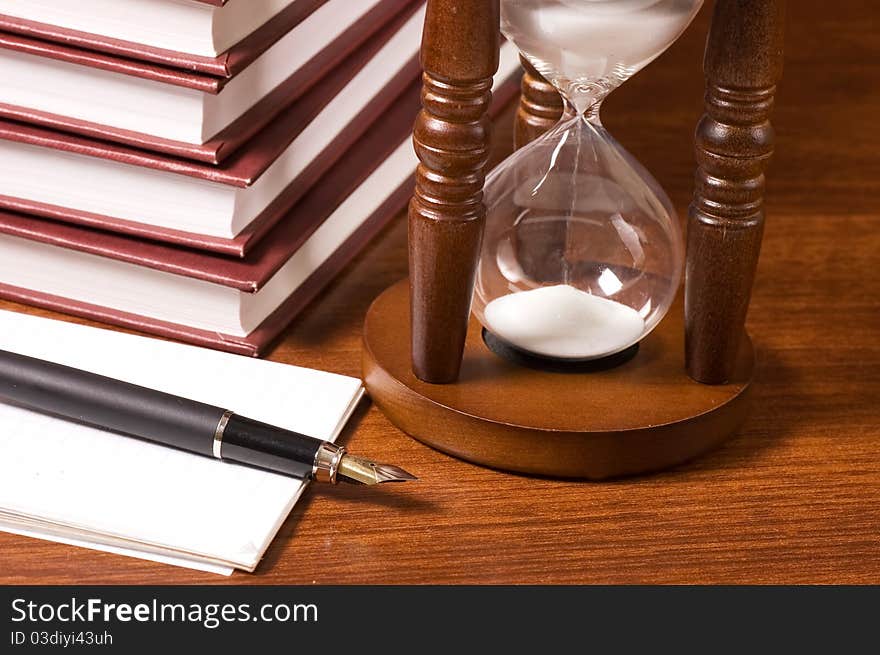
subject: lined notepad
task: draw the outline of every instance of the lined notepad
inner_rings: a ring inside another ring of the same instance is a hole
[[[237,568],[252,572],[306,485],[304,481],[180,451],[40,414],[0,402],[0,530],[225,574]],[[249,417],[324,439],[335,440],[363,394],[360,379],[10,312],[0,312],[0,348],[70,366],[223,407]]]

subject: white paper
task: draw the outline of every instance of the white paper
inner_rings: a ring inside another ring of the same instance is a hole
[[[253,570],[306,485],[303,481],[180,451],[43,415],[12,405],[0,404],[0,529],[99,548],[224,573],[232,567]],[[0,348],[90,371],[230,409],[242,415],[324,439],[334,440],[363,393],[359,379],[10,312],[0,312]]]

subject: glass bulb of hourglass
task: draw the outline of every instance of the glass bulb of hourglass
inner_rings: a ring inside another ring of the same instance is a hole
[[[490,333],[513,347],[544,357],[573,360],[594,359],[617,353],[640,341],[665,315],[677,292],[683,266],[683,244],[680,226],[670,201],[656,181],[602,126],[598,116],[601,102],[610,92],[668,48],[694,17],[703,0],[501,0],[502,30],[544,77],[554,84],[565,100],[565,114],[558,125],[501,163],[487,179],[484,197],[488,212],[474,295],[473,312]]]

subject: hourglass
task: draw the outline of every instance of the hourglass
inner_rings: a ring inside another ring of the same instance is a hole
[[[768,119],[781,68],[783,0],[716,0],[703,64],[707,80],[706,113],[698,127],[696,188],[689,214],[686,249],[674,206],[654,178],[601,124],[602,100],[661,54],[682,34],[702,6],[697,0],[429,0],[421,54],[424,68],[423,109],[414,129],[414,143],[420,162],[409,212],[410,279],[388,289],[371,305],[364,327],[364,381],[373,400],[396,426],[427,444],[468,461],[525,473],[598,479],[662,469],[707,450],[735,432],[747,414],[755,352],[743,327],[761,238],[764,169],[773,147]],[[500,31],[518,48],[528,63],[516,129],[521,148],[484,178],[488,155],[491,76],[497,66]],[[553,124],[548,82],[562,95],[564,112]]]
[[[693,19],[703,0],[501,0],[501,30],[537,71],[560,91],[565,112],[555,127],[499,165],[487,180],[485,188],[486,221],[481,258],[477,270],[473,311],[488,331],[508,345],[532,355],[565,360],[589,360],[614,355],[639,342],[663,318],[677,293],[684,261],[683,241],[675,209],[657,182],[602,126],[599,109],[607,96],[669,47]]]

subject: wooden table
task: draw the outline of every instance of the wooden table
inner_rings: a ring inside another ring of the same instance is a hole
[[[380,489],[312,487],[284,525],[256,574],[222,577],[0,533],[0,583],[875,583],[880,583],[880,138],[875,122],[880,108],[880,42],[869,16],[878,10],[868,1],[837,3],[832,13],[821,0],[791,1],[786,66],[774,122],[780,136],[768,186],[768,219],[761,263],[748,323],[760,355],[754,412],[740,434],[717,451],[675,470],[644,478],[592,483],[527,478],[474,467],[437,453],[398,432],[373,406],[362,410],[346,439],[355,450],[397,463],[421,476],[420,482]],[[701,110],[700,60],[709,11],[707,6],[685,36],[663,57],[613,95],[604,110],[605,124],[655,175],[684,215],[692,188],[692,131]],[[291,327],[270,358],[351,375],[360,374],[360,325],[369,303],[384,288],[406,275],[405,226],[402,216]],[[499,156],[509,149],[511,111],[506,112],[497,130]]]

